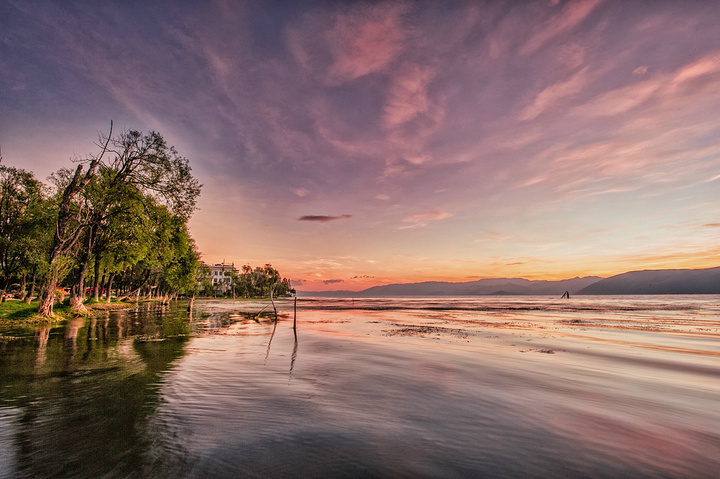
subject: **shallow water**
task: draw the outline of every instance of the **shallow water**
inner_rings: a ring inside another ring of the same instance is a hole
[[[37,330],[0,328],[0,477],[701,477],[717,477],[720,470],[720,296],[645,296],[641,297],[579,297],[566,301],[545,297],[513,297],[314,300],[299,300],[295,330],[292,302],[280,302],[277,323],[267,303],[200,302],[191,319],[180,305],[108,313],[100,318]]]

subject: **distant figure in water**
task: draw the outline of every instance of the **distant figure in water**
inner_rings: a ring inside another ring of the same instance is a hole
[[[562,296],[561,298],[563,299],[565,298],[570,299],[570,296],[569,291],[566,291]]]

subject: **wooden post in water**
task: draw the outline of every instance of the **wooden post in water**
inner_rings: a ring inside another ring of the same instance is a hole
[[[275,320],[277,323],[278,319],[277,311],[273,298],[273,292],[276,284],[273,284],[270,289],[270,299],[274,310]]]
[[[289,374],[291,375],[294,368],[294,364],[296,360],[297,356],[298,346],[298,339],[296,325],[297,313],[296,315],[297,307],[297,298],[295,295],[294,302],[293,327],[294,339],[294,344],[293,351],[291,357],[290,369]]]

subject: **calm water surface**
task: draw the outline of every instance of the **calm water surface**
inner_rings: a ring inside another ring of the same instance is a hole
[[[639,297],[580,297],[565,301],[547,297],[503,297],[348,300],[299,299],[294,329],[292,301],[280,302],[278,322],[266,303],[201,302],[190,316],[181,304],[165,307],[149,305],[47,328],[0,327],[0,478],[47,477],[589,477],[649,477],[696,478],[720,476],[720,296],[647,296]]]

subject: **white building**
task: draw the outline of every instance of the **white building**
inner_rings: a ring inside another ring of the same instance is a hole
[[[234,265],[234,263],[228,264],[223,262],[212,265],[206,265],[211,271],[211,282],[213,286],[217,285],[219,290],[224,293],[230,288],[232,281],[231,273],[233,272],[237,275],[239,273],[238,269]]]

